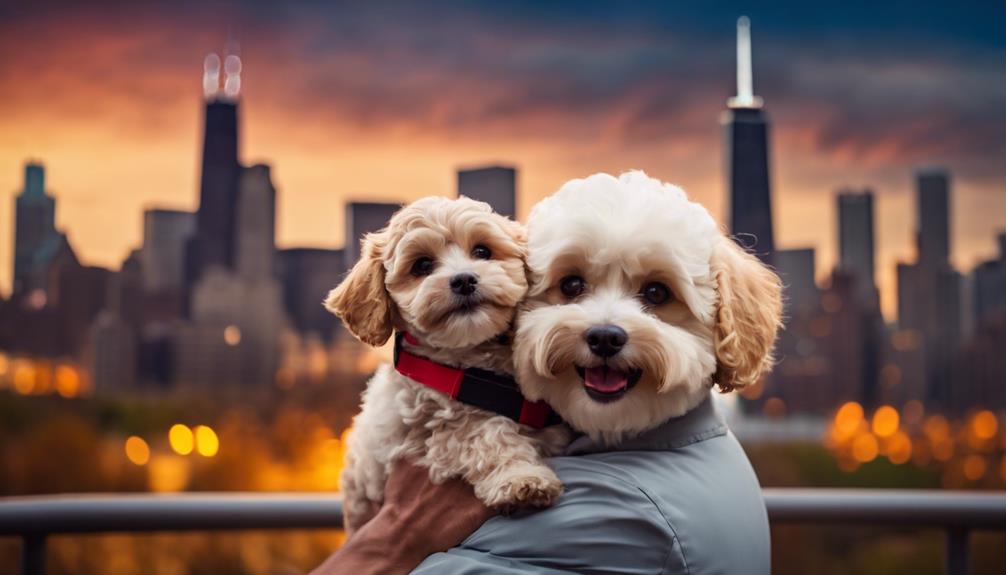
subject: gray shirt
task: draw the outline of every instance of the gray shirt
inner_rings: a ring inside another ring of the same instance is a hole
[[[767,574],[771,571],[769,526],[759,483],[742,449],[709,398],[697,408],[616,447],[604,448],[584,437],[572,442],[567,455],[550,460],[566,490],[553,508],[504,517],[494,517],[456,548],[429,556],[413,573],[425,574],[549,574],[572,573],[609,574]]]

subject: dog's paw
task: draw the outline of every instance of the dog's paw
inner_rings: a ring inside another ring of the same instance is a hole
[[[563,491],[563,487],[561,482],[551,469],[544,467],[535,467],[527,466],[501,476],[490,484],[481,498],[486,505],[500,510],[505,513],[523,507],[534,507],[538,508],[550,506],[556,502]]]
[[[538,476],[530,476],[515,480],[512,486],[514,496],[513,501],[516,506],[543,507],[551,506],[557,501],[563,490],[561,482],[556,478],[552,480]]]

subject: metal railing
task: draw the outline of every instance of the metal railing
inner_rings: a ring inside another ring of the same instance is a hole
[[[47,537],[51,535],[111,532],[193,531],[269,529],[335,529],[342,526],[341,503],[338,497],[315,494],[188,493],[172,495],[139,494],[34,496],[0,499],[0,536],[18,536],[23,540],[22,571],[25,575],[44,574]],[[942,529],[947,534],[946,571],[952,575],[964,575],[969,569],[968,537],[971,530],[1006,530],[1006,494],[916,490],[813,489],[765,489],[764,494],[770,520],[774,524],[858,524]]]

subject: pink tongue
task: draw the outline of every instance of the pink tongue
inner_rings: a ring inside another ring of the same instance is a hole
[[[609,393],[618,391],[627,386],[627,375],[619,370],[603,366],[599,366],[585,369],[585,385],[602,392]]]

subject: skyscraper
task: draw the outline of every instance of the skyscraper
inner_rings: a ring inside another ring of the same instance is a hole
[[[279,265],[286,311],[294,328],[299,332],[307,334],[313,332],[326,341],[330,340],[338,321],[333,314],[323,307],[322,302],[329,291],[341,281],[345,273],[345,257],[343,251],[317,248],[292,248],[279,251]]]
[[[799,248],[776,251],[774,259],[776,270],[782,280],[785,291],[786,318],[801,318],[816,311],[820,304],[820,294],[815,281],[815,248]]]
[[[143,243],[140,254],[144,290],[151,293],[163,293],[167,292],[179,294],[184,289],[185,247],[196,228],[196,216],[193,212],[163,209],[148,209],[144,213]]]
[[[1002,385],[1006,378],[1006,354],[1002,354],[1006,346],[1006,233],[999,233],[998,238],[999,254],[997,258],[982,263],[973,270],[974,331],[966,345],[962,349],[955,363],[955,372],[960,382],[967,382],[966,386],[955,386],[955,403],[960,410],[975,407],[994,410],[1006,408],[1006,388]]]
[[[379,231],[387,225],[391,217],[401,206],[400,204],[382,203],[350,202],[345,205],[345,243],[344,252],[346,269],[351,269],[359,259],[360,255],[361,240],[368,233]]]
[[[768,142],[769,128],[767,118],[762,106],[762,100],[753,93],[750,32],[749,18],[741,17],[737,24],[737,96],[728,101],[729,108],[721,116],[726,147],[726,177],[729,195],[729,211],[730,232],[740,244],[751,249],[765,262],[771,263],[774,249],[770,183]]]
[[[187,265],[190,285],[200,277],[205,269],[211,266],[230,268],[234,262],[235,222],[240,172],[238,144],[239,138],[238,106],[241,64],[240,59],[234,54],[227,55],[223,65],[226,76],[224,91],[219,89],[221,59],[215,54],[210,54],[204,61],[204,94],[206,98],[200,188],[200,198],[195,236],[189,245]]]
[[[873,195],[871,190],[866,189],[858,193],[851,190],[842,190],[837,195],[839,259],[838,268],[852,278],[855,294],[861,307],[868,309],[879,305],[875,282],[875,268],[874,259],[875,249],[874,238]]]
[[[60,325],[58,332],[49,336],[61,340],[60,344],[65,353],[76,354],[80,352],[85,344],[87,332],[96,315],[106,306],[109,280],[111,276],[109,270],[98,267],[82,265],[68,242],[64,239],[48,270],[47,306],[58,310]]]
[[[55,226],[55,199],[45,192],[45,167],[39,163],[29,162],[25,167],[24,188],[15,200],[15,222],[13,292],[17,295],[27,294],[39,290],[43,295],[46,288],[48,266],[62,245],[63,238]]]
[[[824,296],[827,315],[830,326],[831,336],[828,347],[832,368],[831,377],[836,390],[842,390],[842,395],[835,398],[843,401],[853,398],[868,408],[876,407],[880,394],[878,380],[880,365],[880,348],[883,343],[884,325],[875,300],[865,302],[860,299],[859,279],[855,274],[837,267],[832,274],[830,285]]]
[[[945,170],[938,168],[926,168],[917,172],[916,233],[918,259],[915,264],[898,264],[898,328],[920,334],[922,343],[922,356],[926,398],[944,409],[954,409],[958,407],[952,404],[954,379],[952,361],[961,341],[961,276],[949,263],[950,248],[949,175]]]
[[[500,166],[489,166],[480,168],[458,170],[458,196],[464,196],[476,200],[486,202],[498,213],[516,219],[516,169],[512,167]]]
[[[950,229],[949,174],[945,169],[936,167],[922,168],[917,172],[917,234],[918,262],[925,267],[934,268],[946,265],[950,255]]]
[[[1006,233],[1000,233],[998,237],[999,254],[997,258],[983,262],[976,267],[973,272],[974,280],[973,284],[974,316],[974,322],[977,326],[995,314],[1006,315]]]
[[[218,266],[207,268],[193,288],[191,304],[191,324],[183,328],[178,339],[177,373],[189,383],[202,387],[210,386],[229,387],[236,390],[267,390],[272,386],[279,363],[280,339],[287,323],[283,305],[282,288],[274,269],[275,253],[275,208],[276,192],[271,182],[269,167],[261,164],[242,169],[236,210],[235,233],[235,264],[232,270]],[[217,365],[214,360],[217,355],[226,359]]]
[[[87,359],[95,393],[110,394],[130,389],[135,386],[137,373],[137,339],[135,333],[117,312],[107,309],[100,312],[91,326],[89,336],[90,345]]]
[[[271,182],[270,167],[264,163],[241,169],[240,189],[237,214],[235,268],[239,276],[249,279],[261,280],[275,277],[275,239],[276,191]]]

